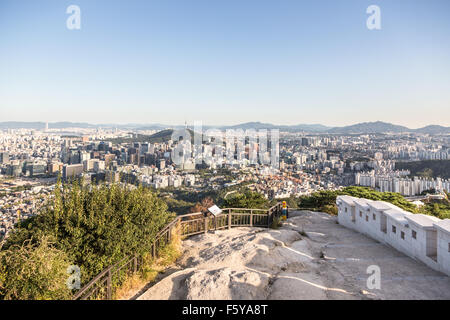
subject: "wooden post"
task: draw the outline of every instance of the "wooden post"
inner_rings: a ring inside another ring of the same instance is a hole
[[[107,300],[111,300],[112,298],[112,278],[111,269],[110,267],[108,271],[107,282]]]
[[[231,227],[232,218],[231,220],[232,217],[231,214],[231,209],[228,209],[228,228],[230,231]]]
[[[208,216],[204,217],[204,233],[206,234],[208,230],[208,217],[206,217]]]
[[[152,254],[153,258],[156,258],[156,241],[155,241],[152,246]]]
[[[252,228],[253,224],[253,211],[251,208],[250,213],[250,225]]]

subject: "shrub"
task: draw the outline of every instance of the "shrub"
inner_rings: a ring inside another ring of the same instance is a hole
[[[281,217],[276,216],[276,217],[273,218],[271,226],[272,229],[278,229],[282,226]]]
[[[269,202],[264,196],[259,193],[248,190],[243,193],[234,194],[228,198],[224,200],[223,207],[232,208],[257,208],[261,209],[269,207]]]
[[[338,209],[336,205],[334,204],[328,204],[323,206],[320,211],[325,212],[332,215],[338,215]]]
[[[417,213],[417,208],[413,203],[409,202],[399,193],[387,192],[379,192],[366,187],[350,186],[352,187],[347,187],[341,190],[327,191],[319,191],[307,196],[300,197],[300,207],[316,209],[332,214],[337,214],[337,209],[335,205],[337,195],[346,195],[373,200],[379,200],[389,202],[407,211]]]
[[[175,262],[181,254],[181,248],[180,225],[177,225],[172,231],[171,241],[166,245],[158,249],[158,258],[153,258],[149,253],[145,253],[142,260],[143,264],[140,271],[133,274],[124,281],[117,289],[114,296],[117,299],[126,299],[130,298],[130,294],[136,293],[141,288],[147,284],[155,281],[160,273],[164,271],[167,267]]]
[[[55,241],[56,248],[64,252],[72,263],[80,267],[82,285],[86,283],[105,268],[129,256],[140,255],[150,251],[155,234],[175,216],[167,212],[167,205],[150,190],[143,187],[131,188],[115,184],[109,186],[103,185],[83,187],[75,183],[62,186],[58,183],[53,196],[47,208],[37,216],[22,222],[11,235],[5,245],[5,249],[22,243],[26,240],[33,242],[44,234],[52,236]]]
[[[27,300],[70,299],[71,295],[71,291],[67,288],[66,282],[68,279],[67,269],[70,264],[68,257],[64,252],[54,247],[47,237],[44,237],[35,243],[31,241],[26,241],[20,246],[15,245],[6,250],[0,251],[0,295],[1,299],[14,300],[22,299]]]

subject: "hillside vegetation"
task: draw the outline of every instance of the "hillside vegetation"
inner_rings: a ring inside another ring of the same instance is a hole
[[[74,183],[62,186],[58,184],[51,202],[40,214],[21,222],[10,236],[0,252],[0,298],[11,299],[64,299],[71,295],[64,282],[48,281],[55,276],[60,277],[63,273],[67,279],[66,269],[70,265],[79,266],[81,273],[81,285],[86,283],[105,268],[126,257],[136,254],[142,256],[151,251],[151,245],[156,233],[175,216],[167,211],[167,205],[151,191],[142,187],[130,189],[119,185],[82,187]]]
[[[129,143],[133,143],[137,142],[142,143],[146,142],[151,143],[163,143],[167,142],[172,139],[172,135],[174,131],[173,129],[166,129],[155,133],[151,135],[146,135],[138,134],[133,137],[123,138],[114,138],[106,140],[116,144]],[[194,143],[194,131],[190,129],[187,130],[191,136],[191,143]]]
[[[229,208],[244,208],[265,209],[269,209],[270,205],[269,201],[263,196],[259,193],[248,190],[244,191],[246,192],[241,193],[237,193],[226,199],[224,199],[222,206]]]
[[[450,179],[450,160],[422,160],[424,161],[402,162],[396,162],[396,170],[408,170],[411,172],[411,176],[417,176],[427,178],[433,178],[440,177],[444,179]]]
[[[297,206],[302,208],[325,212],[330,214],[337,215],[336,197],[339,195],[345,195],[372,200],[377,200],[389,202],[407,211],[414,213],[420,213],[435,216],[442,219],[450,218],[450,202],[446,199],[438,201],[431,201],[427,203],[422,207],[418,207],[414,204],[408,201],[399,193],[387,192],[381,192],[365,187],[350,186],[341,190],[331,191],[322,191],[314,193],[308,196],[304,196],[297,199],[288,199],[291,207]]]

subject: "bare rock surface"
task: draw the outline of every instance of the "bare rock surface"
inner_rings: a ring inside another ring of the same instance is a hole
[[[256,228],[236,228],[229,230],[223,230],[195,236],[183,241],[183,255],[176,264],[183,269],[173,273],[151,287],[137,299],[143,300],[148,299],[291,299],[450,299],[450,277],[429,268],[425,265],[389,247],[336,223],[336,218],[324,213],[303,211],[291,213],[289,218],[279,230]],[[372,265],[379,265],[381,273],[381,289],[371,289],[367,287],[367,268]]]

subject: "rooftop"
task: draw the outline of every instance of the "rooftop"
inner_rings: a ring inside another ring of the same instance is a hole
[[[394,209],[398,209],[399,208],[394,205],[384,201],[373,201],[369,203],[370,206],[377,210]]]
[[[357,199],[357,198],[346,195],[340,195],[342,196],[338,196],[337,198],[347,203],[348,204],[353,205],[355,200]]]
[[[438,221],[432,224],[434,225],[434,226],[442,231],[449,233],[450,233],[450,219],[446,219],[444,220]]]
[[[355,203],[363,207],[363,208],[367,208],[370,206],[367,204],[374,201],[366,199],[360,198],[358,198],[354,200]]]
[[[398,209],[389,209],[384,211],[385,214],[390,217],[396,221],[405,225],[408,223],[408,219],[407,221],[406,217],[413,214],[405,211],[401,210],[397,208]]]
[[[433,216],[426,215],[422,214],[411,214],[406,217],[406,219],[423,228],[432,228],[434,223],[442,220]]]

